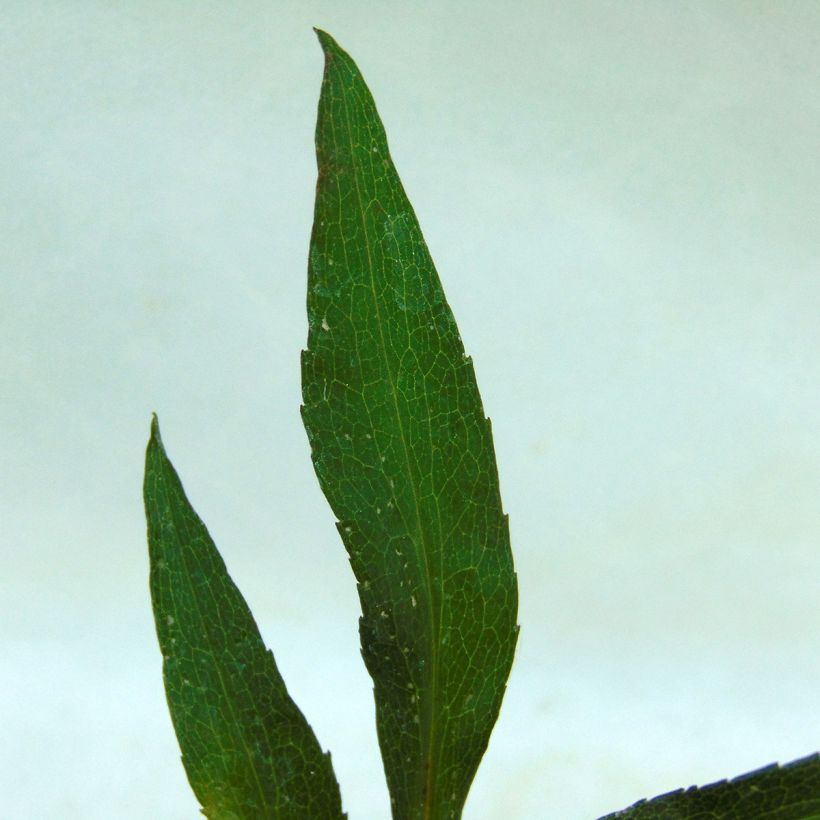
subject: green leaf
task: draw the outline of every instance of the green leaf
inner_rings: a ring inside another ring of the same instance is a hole
[[[458,818],[500,708],[516,642],[517,587],[510,548],[507,518],[502,509],[489,420],[485,417],[474,374],[417,221],[391,159],[384,131],[371,95],[355,63],[328,34],[317,32],[326,57],[316,132],[318,178],[308,280],[309,345],[302,358],[303,414],[317,477],[335,515],[357,580],[362,612],[360,634],[364,660],[374,683],[378,734],[395,818]]]
[[[816,754],[784,766],[772,765],[727,781],[723,781],[699,788],[695,787],[662,795],[648,801],[640,801],[630,808],[608,815],[603,820],[820,820],[820,755]]]
[[[157,633],[162,653],[166,695],[189,781],[206,817],[216,820],[259,820],[263,818],[344,818],[329,754],[324,754],[308,723],[289,695],[270,651],[266,650],[250,609],[230,577],[209,533],[186,498],[181,482],[162,445],[157,420],[154,416],[147,452],[144,491],[150,559],[150,586]]]

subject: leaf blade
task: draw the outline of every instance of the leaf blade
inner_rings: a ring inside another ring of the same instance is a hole
[[[317,32],[326,58],[316,135],[318,179],[308,278],[308,345],[302,356],[303,414],[317,477],[335,515],[357,579],[362,612],[360,627],[363,656],[374,683],[379,737],[395,818],[458,817],[498,714],[516,643],[517,587],[510,550],[507,518],[502,509],[489,421],[485,417],[474,374],[417,221],[392,162],[384,130],[369,91],[352,59],[325,32]]]
[[[626,809],[607,815],[599,820],[820,820],[820,755],[815,754],[782,766],[774,764],[738,777],[701,787],[682,789],[647,800],[643,800]]]
[[[215,820],[252,820],[260,818],[342,818],[341,801],[329,754],[325,754],[300,710],[290,697],[270,651],[266,649],[249,608],[231,578],[205,526],[188,501],[179,478],[164,449],[155,415],[146,454],[144,494],[148,533],[152,606],[161,650],[167,700],[189,782],[206,816]]]

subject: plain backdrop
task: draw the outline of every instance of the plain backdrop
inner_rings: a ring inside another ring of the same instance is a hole
[[[311,25],[328,29],[357,60],[379,104],[397,166],[415,207],[476,370],[493,429],[520,584],[520,643],[502,713],[466,806],[465,820],[589,820],[646,796],[800,757],[820,748],[820,551],[820,229],[820,5],[814,2],[298,2],[4,2],[0,28],[0,453],[0,719],[2,820],[184,820],[198,816],[168,717],[148,593],[141,481],[151,411],[158,411],[169,453],[259,622],[292,693],[332,755],[350,820],[383,820],[390,814],[375,737],[371,685],[358,654],[357,604],[352,573],[313,473],[300,416],[299,353],[306,339],[305,278],[315,179],[313,129],[323,61]]]

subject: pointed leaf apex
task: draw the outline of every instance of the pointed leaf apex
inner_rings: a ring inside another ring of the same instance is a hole
[[[323,30],[316,27],[312,28],[316,34],[322,48],[326,55],[330,51],[340,49],[333,37]]]
[[[149,445],[149,449],[154,447],[161,451],[164,455],[164,447],[161,436],[160,431],[158,417],[156,413],[152,413],[151,419]]]
[[[318,38],[325,57],[325,66],[326,72],[328,67],[334,59],[339,59],[340,65],[344,65],[356,73],[358,73],[358,68],[355,63],[351,58],[331,35],[321,29],[313,28]]]

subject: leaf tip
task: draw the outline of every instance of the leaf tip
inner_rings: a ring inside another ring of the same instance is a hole
[[[315,32],[325,55],[326,60],[328,60],[333,56],[342,52],[342,51],[335,39],[325,31],[317,27],[313,27],[314,32]]]
[[[150,431],[150,436],[151,440],[161,444],[161,437],[160,433],[158,417],[156,412],[152,412],[151,416]]]
[[[327,45],[333,42],[333,38],[325,31],[314,25],[313,30],[317,37],[323,49],[326,49]]]
[[[160,431],[158,417],[154,411],[151,416],[150,433],[146,456],[149,460],[158,454],[163,459],[167,458]]]

